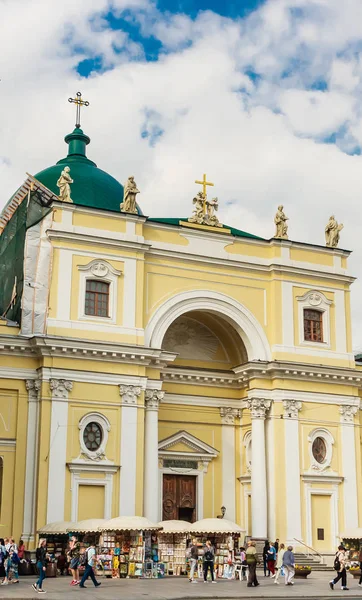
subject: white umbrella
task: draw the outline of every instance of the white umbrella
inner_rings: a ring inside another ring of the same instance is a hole
[[[103,525],[107,520],[105,519],[88,519],[82,520],[77,522],[67,530],[70,532],[77,532],[82,533],[93,532],[97,532],[101,529]]]
[[[235,523],[225,519],[211,518],[207,518],[198,521],[190,525],[188,531],[191,533],[207,533],[211,534],[216,533],[243,533],[246,531]]]
[[[188,532],[191,524],[188,522],[181,520],[165,520],[167,521],[162,521],[158,523],[158,528],[162,529],[162,533],[169,534],[185,533]]]
[[[76,526],[76,523],[71,521],[59,521],[55,522],[49,523],[43,527],[37,532],[40,534],[66,534],[69,530],[72,531],[72,526]]]
[[[98,530],[105,531],[132,531],[155,530],[159,530],[160,528],[158,525],[150,521],[146,517],[132,516],[126,516],[124,517],[120,516],[104,522],[102,526]]]

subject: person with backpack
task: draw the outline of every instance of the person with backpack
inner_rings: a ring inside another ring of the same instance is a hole
[[[212,583],[216,583],[214,576],[214,549],[212,545],[210,540],[207,540],[204,550],[203,568],[204,574],[204,583],[207,583],[207,577],[209,568],[210,569],[211,575]]]
[[[269,553],[270,545],[268,541],[266,541],[263,550],[263,557],[264,575],[265,577],[268,576],[269,578],[270,574],[270,570],[268,568]],[[268,575],[267,575],[267,571],[268,571]]]
[[[19,583],[18,566],[20,561],[17,552],[17,546],[15,543],[13,538],[9,538],[9,539],[5,541],[6,558],[5,561],[5,577],[1,585],[7,585],[10,581],[15,584]]]
[[[85,551],[82,557],[82,563],[85,567],[85,571],[81,580],[79,587],[83,589],[87,587],[84,584],[86,580],[90,577],[95,587],[98,587],[102,584],[96,580],[93,570],[96,564],[96,553],[94,544],[91,544]]]
[[[190,568],[190,575],[189,579],[190,583],[197,583],[197,582],[194,578],[195,569],[197,569],[198,557],[198,551],[197,540],[194,538],[192,541],[192,545],[191,545],[189,550]]]
[[[72,574],[73,578],[70,584],[72,586],[78,585],[80,583],[79,578],[79,570],[80,548],[80,544],[76,536],[73,535],[69,544],[69,550],[67,554],[70,560],[70,567]]]
[[[348,557],[347,556],[346,551],[343,545],[340,545],[334,559],[334,568],[337,572],[337,576],[332,580],[329,583],[330,588],[333,590],[336,583],[341,579],[341,589],[346,591],[350,588],[347,588],[347,575],[346,566]]]
[[[42,594],[47,592],[42,588],[43,581],[46,576],[47,558],[46,539],[42,537],[39,541],[38,547],[36,551],[36,562],[39,573],[39,577],[36,583],[32,584],[32,588],[37,592]]]
[[[259,584],[256,574],[256,569],[258,561],[258,558],[254,541],[250,540],[248,542],[248,547],[245,552],[247,567],[248,565],[248,580],[247,587],[251,587],[254,585],[256,588]]]

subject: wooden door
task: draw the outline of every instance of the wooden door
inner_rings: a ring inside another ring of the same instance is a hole
[[[164,474],[163,479],[163,520],[180,519],[192,522],[196,521],[196,476],[191,476]]]

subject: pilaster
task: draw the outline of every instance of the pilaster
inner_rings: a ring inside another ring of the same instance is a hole
[[[121,400],[122,411],[121,418],[120,474],[119,514],[123,516],[134,516],[136,503],[136,469],[137,447],[137,403],[142,391],[141,386],[127,385],[119,385]]]
[[[342,464],[344,480],[343,485],[344,501],[345,529],[353,529],[358,527],[357,483],[356,476],[356,456],[355,427],[354,418],[358,411],[358,406],[352,405],[341,405],[339,409],[340,414],[342,451]]]
[[[236,484],[235,461],[235,419],[241,417],[241,412],[238,408],[224,407],[220,407],[220,413],[222,424],[222,448],[221,452],[222,468],[222,505],[226,508],[225,517],[234,522],[236,518]]]
[[[28,409],[27,430],[26,453],[25,488],[24,498],[25,498],[24,506],[22,539],[28,544],[34,542],[36,536],[35,519],[36,497],[37,466],[38,454],[39,416],[39,394],[41,387],[41,380],[26,380],[26,388],[28,392]]]
[[[252,500],[252,536],[256,538],[267,538],[267,490],[266,467],[265,438],[265,419],[271,404],[270,400],[258,398],[249,398],[247,402],[248,407],[251,413],[252,425],[252,465],[251,478]]]
[[[286,520],[287,544],[295,545],[295,540],[301,540],[302,536],[301,517],[301,500],[300,477],[300,461],[299,438],[299,425],[298,416],[299,412],[302,408],[302,403],[293,399],[283,400],[284,416],[285,441],[286,495]]]
[[[51,395],[51,404],[50,443],[48,465],[49,463],[47,509],[47,522],[64,521],[65,491],[66,459],[66,451],[68,424],[68,402],[69,394],[73,387],[73,382],[65,379],[50,379],[49,384]]]
[[[153,522],[159,522],[159,510],[160,506],[158,477],[158,417],[159,403],[163,400],[165,392],[157,389],[146,389],[145,394],[145,436],[144,459],[144,513],[146,517]]]

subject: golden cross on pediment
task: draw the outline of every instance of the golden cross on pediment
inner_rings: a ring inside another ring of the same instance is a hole
[[[208,182],[206,179],[206,174],[203,174],[203,180],[199,181],[200,180],[195,180],[195,183],[198,184],[202,185],[203,189],[203,195],[206,200],[206,190],[207,186],[214,186],[214,183]]]

